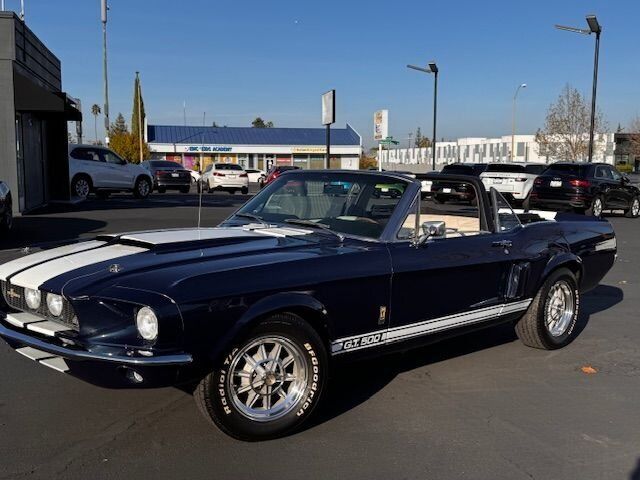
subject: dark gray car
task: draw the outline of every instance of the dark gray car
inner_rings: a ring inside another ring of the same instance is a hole
[[[188,193],[191,185],[191,175],[188,169],[184,168],[181,164],[172,161],[158,160],[149,160],[141,163],[142,167],[149,171],[153,178],[153,188],[162,194],[168,190],[178,190],[183,193]]]

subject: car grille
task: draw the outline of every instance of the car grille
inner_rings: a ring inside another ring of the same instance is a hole
[[[53,317],[48,311],[46,301],[46,292],[41,291],[42,297],[40,307],[36,310],[29,308],[26,303],[24,288],[19,286],[13,285],[5,281],[1,281],[0,286],[4,298],[7,304],[12,308],[16,310],[33,313],[54,321],[61,323],[69,327],[73,330],[78,331],[79,327],[78,321],[74,311],[71,305],[67,300],[63,298],[63,309],[60,317]]]

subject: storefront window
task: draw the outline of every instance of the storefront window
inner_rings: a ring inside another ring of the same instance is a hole
[[[310,158],[310,169],[324,169],[324,165],[325,159],[324,155],[311,155]]]
[[[293,155],[293,159],[294,165],[302,169],[308,169],[309,167],[309,155]]]

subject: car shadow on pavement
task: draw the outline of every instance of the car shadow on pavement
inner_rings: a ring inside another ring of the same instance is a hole
[[[311,421],[305,426],[304,430],[308,429],[337,417],[363,403],[385,387],[398,375],[402,373],[479,351],[499,346],[517,340],[514,328],[511,324],[503,324],[449,339],[402,353],[388,354],[375,359],[361,360],[351,363],[340,363],[340,368],[334,369],[334,374],[328,385],[327,395]],[[623,291],[619,288],[606,285],[600,285],[591,291],[583,295],[581,309],[576,327],[578,335],[584,330],[593,314],[609,309],[623,300]]]
[[[628,478],[631,480],[640,480],[640,458],[639,458],[636,464],[634,469],[631,473],[630,477]]]
[[[14,218],[13,228],[5,238],[0,239],[0,250],[30,247],[47,246],[55,246],[56,244],[69,243],[79,238],[86,233],[103,230],[108,224],[104,221],[71,217],[50,217],[46,218],[40,217],[21,216]]]

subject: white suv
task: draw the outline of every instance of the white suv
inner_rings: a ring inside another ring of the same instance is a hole
[[[248,194],[249,180],[247,172],[238,164],[216,163],[207,166],[200,179],[201,185],[209,192],[216,190],[225,190],[232,194],[239,190],[243,194]]]
[[[146,198],[152,190],[153,180],[148,171],[139,165],[129,163],[110,150],[101,146],[69,144],[69,173],[71,193],[74,197],[85,198],[93,191],[99,196],[106,197],[112,192],[119,191],[130,191],[138,198]]]
[[[548,165],[537,163],[490,163],[480,177],[487,190],[492,187],[504,195],[507,199],[512,200],[521,205],[523,205],[527,200],[536,178],[539,175],[546,169]]]

